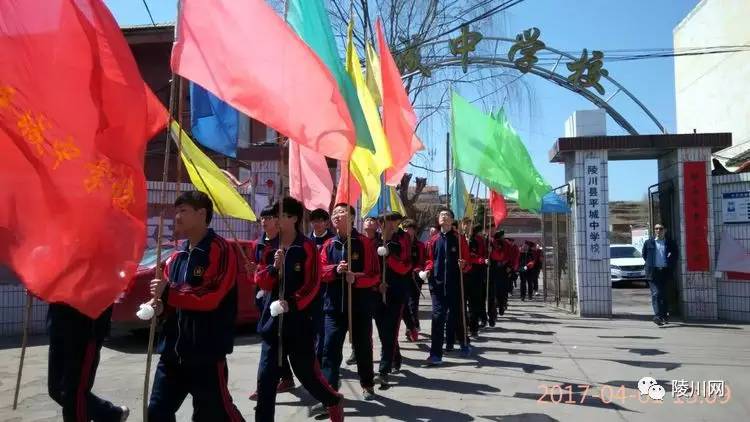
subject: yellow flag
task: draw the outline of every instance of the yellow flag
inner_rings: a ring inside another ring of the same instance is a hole
[[[406,218],[407,213],[405,208],[394,186],[388,186],[389,193],[390,197],[390,207],[392,212],[397,212]]]
[[[171,127],[172,136],[176,139],[179,133],[182,149],[181,157],[187,170],[192,183],[198,190],[208,194],[214,203],[215,211],[222,215],[256,222],[256,217],[250,206],[233,186],[215,163],[199,149],[185,131],[181,129],[177,122],[173,121]]]
[[[366,82],[372,96],[377,105],[382,105],[382,80],[380,68],[380,63],[376,52],[368,40],[366,43]]]
[[[375,148],[375,153],[359,146],[355,147],[351,157],[350,168],[353,176],[359,183],[362,191],[361,202],[361,212],[366,215],[376,204],[381,191],[381,174],[392,165],[390,150],[382,125],[375,101],[362,74],[359,57],[354,46],[352,34],[354,24],[350,22],[349,26],[346,56],[346,70],[349,75],[356,90]]]

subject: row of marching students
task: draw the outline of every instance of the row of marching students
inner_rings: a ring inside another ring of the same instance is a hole
[[[388,374],[400,367],[401,359],[397,336],[402,318],[406,317],[410,338],[415,338],[418,329],[417,304],[421,287],[417,279],[427,280],[432,300],[432,344],[427,362],[429,366],[441,363],[444,343],[449,351],[457,341],[463,353],[469,353],[469,342],[464,329],[465,303],[460,287],[461,274],[480,264],[478,256],[471,257],[466,239],[454,230],[452,210],[442,209],[438,215],[439,230],[422,249],[417,241],[413,222],[399,229],[400,214],[387,215],[380,237],[365,223],[366,236],[353,228],[355,209],[347,204],[336,204],[329,218],[335,233],[325,232],[328,216],[323,209],[312,213],[314,233],[308,238],[300,230],[304,209],[299,201],[285,197],[281,203],[264,209],[260,218],[265,233],[251,249],[247,272],[253,272],[258,289],[257,300],[261,313],[257,329],[262,339],[257,381],[255,420],[273,421],[276,394],[293,386],[292,372],[319,403],[317,413],[327,413],[333,421],[343,420],[342,395],[338,392],[344,340],[349,330],[364,399],[375,399],[372,340],[372,322],[374,317],[381,341],[380,381],[386,385]],[[208,227],[214,209],[208,196],[199,192],[191,192],[177,199],[175,229],[188,239],[169,259],[162,279],[153,280],[151,305],[158,315],[169,304],[159,349],[161,355],[149,404],[149,421],[175,421],[175,414],[188,394],[193,396],[194,420],[242,420],[227,388],[226,354],[232,353],[237,302],[237,251]]]

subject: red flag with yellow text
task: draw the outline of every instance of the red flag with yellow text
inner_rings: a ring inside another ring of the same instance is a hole
[[[145,242],[146,192],[143,164],[146,142],[167,123],[164,109],[143,81],[128,45],[114,19],[101,0],[45,0],[44,5],[30,1],[0,0],[0,158],[0,261],[13,269],[32,293],[45,301],[67,303],[90,317],[96,317],[113,302],[135,273]]]

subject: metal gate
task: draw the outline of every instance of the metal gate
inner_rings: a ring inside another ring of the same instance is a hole
[[[672,180],[667,180],[651,186],[648,188],[649,208],[649,233],[652,233],[654,225],[658,223],[664,226],[667,236],[676,242],[680,241],[679,236],[676,235],[679,225],[675,208],[675,195],[674,184]],[[679,296],[679,281],[677,280],[678,274],[673,274],[666,286],[666,292],[669,311],[670,315],[680,315]]]
[[[568,253],[573,244],[570,235],[572,228],[571,215],[562,213],[542,213],[542,230],[544,257],[543,274],[544,300],[571,312],[576,312],[577,294],[575,281],[572,274],[571,254]],[[559,195],[567,199],[569,206],[571,202],[571,187],[567,184],[553,190]]]

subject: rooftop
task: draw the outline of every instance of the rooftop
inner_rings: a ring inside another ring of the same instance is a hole
[[[732,145],[732,133],[699,133],[697,134],[674,134],[640,135],[602,136],[587,137],[559,138],[549,153],[550,162],[563,162],[566,154],[582,150],[608,150],[608,160],[640,160],[655,159],[678,148],[710,147],[713,153]]]

